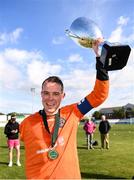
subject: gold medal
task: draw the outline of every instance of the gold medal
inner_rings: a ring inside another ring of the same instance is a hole
[[[59,154],[58,153],[55,149],[52,149],[48,151],[48,155],[49,159],[54,160],[58,158]]]

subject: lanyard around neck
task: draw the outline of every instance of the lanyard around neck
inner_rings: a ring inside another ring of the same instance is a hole
[[[55,115],[55,119],[54,130],[52,134],[51,141],[51,146],[54,147],[56,141],[58,136],[59,125],[60,119],[60,111],[57,111],[59,112]],[[45,128],[49,134],[51,134],[50,131],[49,126],[48,128],[47,116],[44,110],[40,110],[39,112],[42,116]]]

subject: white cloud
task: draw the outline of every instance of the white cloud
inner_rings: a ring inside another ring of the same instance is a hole
[[[123,32],[122,27],[117,27],[111,34],[111,35],[108,40],[110,42],[121,42],[122,38],[121,40],[122,34],[122,30]]]
[[[44,79],[51,75],[55,74],[59,74],[61,70],[61,66],[59,65],[54,65],[49,63],[49,62],[35,60],[33,61],[29,64],[28,63],[27,69],[28,79],[34,84],[40,86]]]
[[[95,74],[96,74],[94,69],[86,70],[81,67],[81,69],[77,69],[74,63],[71,64],[71,66],[68,66],[68,73],[66,70],[66,66],[61,67],[60,62],[57,65],[56,60],[52,65],[49,60],[44,60],[43,54],[39,51],[30,51],[15,49],[8,48],[1,52],[0,53],[0,80],[2,87],[7,88],[14,88],[20,90],[30,90],[30,87],[35,87],[39,96],[39,89],[44,79],[51,75],[57,75],[61,77],[64,82],[67,96],[65,99],[65,103],[75,102],[78,101],[89,93],[92,89],[94,85],[95,79]],[[120,71],[113,71],[110,75],[110,93],[108,98],[106,102],[98,108],[105,106],[109,106],[110,107],[113,103],[113,106],[118,103],[119,105],[126,101],[126,94],[129,101],[130,100],[134,100],[134,97],[132,97],[132,91],[133,87],[132,82],[134,85],[133,74],[134,56],[132,52],[131,54],[128,63],[126,67]],[[123,29],[121,25],[119,25],[111,35],[111,37],[119,40],[126,37],[123,37]],[[83,57],[78,54],[72,54],[67,58],[68,62],[83,62]],[[125,21],[121,20],[120,24],[125,24]],[[118,96],[118,98],[115,98],[115,94]],[[120,102],[117,102],[117,99],[120,99]]]
[[[78,54],[73,54],[69,56],[68,59],[69,62],[82,62],[83,61],[83,57]]]
[[[34,56],[30,56],[31,52],[26,51],[26,56],[22,56],[23,58],[21,59],[28,59],[28,57],[31,57],[30,62],[29,59],[27,64],[26,62],[25,69],[25,73],[21,72],[21,64],[16,67],[15,65],[11,63],[11,61],[7,62],[5,57],[10,57],[8,56],[0,56],[0,81],[4,84],[5,82],[5,87],[9,86],[16,89],[17,88],[29,89],[30,91],[30,87],[35,87],[38,92],[37,94],[39,94],[39,89],[44,79],[51,75],[55,74],[60,76],[64,82],[65,88],[65,89],[67,96],[65,99],[65,104],[69,102],[74,102],[78,101],[89,93],[93,88],[95,80],[95,69],[86,70],[84,69],[74,69],[73,71],[69,70],[68,73],[61,74],[61,69],[63,70],[62,72],[64,72],[64,67],[62,67],[58,64],[51,64],[50,62],[42,60],[43,58],[41,55],[41,59],[34,59]],[[110,92],[108,100],[101,106],[98,108],[105,106],[112,106],[111,102],[113,103],[117,103],[116,98],[114,99],[116,93],[116,97],[121,96],[121,101],[117,104],[123,104],[124,100],[123,99],[123,95],[118,95],[118,92],[122,92],[126,90],[123,89],[127,89],[132,86],[133,78],[133,55],[131,54],[130,58],[126,67],[120,71],[114,71],[111,73],[109,73],[110,79]],[[131,95],[131,91],[126,95]],[[8,70],[8,73],[4,73]]]
[[[0,31],[0,45],[4,45],[9,43],[13,43],[11,44],[16,43],[17,43],[18,39],[19,39],[21,34],[23,31],[23,29],[22,28],[18,28],[16,29],[12,32],[9,33],[5,32],[1,33]]]
[[[35,51],[30,51],[14,49],[5,49],[4,51],[0,53],[0,79],[3,87],[14,88],[14,84],[16,84],[15,88],[23,88],[23,90],[29,88],[29,86],[34,85],[40,87],[41,84],[44,79],[45,78],[50,75],[55,74],[59,74],[61,70],[61,66],[56,64],[52,64],[47,61],[44,61],[41,52]],[[17,85],[16,83],[17,81]]]
[[[38,59],[41,61],[43,57],[42,56],[40,52],[34,51],[30,51],[14,49],[8,48],[1,52],[0,53],[0,81],[3,88],[13,88],[15,87],[16,89],[20,88],[24,88],[23,91],[27,85],[26,81],[28,82],[29,77],[26,76],[26,71],[28,67],[28,63],[31,63],[34,59]]]
[[[95,80],[95,70],[93,69],[88,70],[80,69],[75,69],[74,71],[70,72],[64,76],[63,77],[62,75],[65,88],[66,95],[67,95],[65,99],[65,104],[69,102],[77,102],[81,100],[84,97],[92,90]]]
[[[16,64],[20,64],[18,65],[28,63],[30,61],[34,59],[40,59],[40,60],[42,59],[42,55],[41,52],[37,51],[30,51],[15,49],[8,48],[4,50],[5,51],[1,53],[5,60],[6,59],[8,61],[12,62]]]
[[[87,89],[87,86],[89,86],[88,84],[91,79],[90,80],[91,76],[91,73],[90,75],[89,71],[76,69],[77,70],[73,70],[75,71],[69,73],[65,78],[64,83],[66,87],[67,88],[72,90],[73,89]]]
[[[127,17],[120,16],[117,22],[118,25],[127,25],[127,24],[129,20],[129,18]]]
[[[120,16],[117,21],[117,25],[116,29],[112,31],[110,37],[108,39],[109,42],[117,42],[122,43],[126,41],[126,39],[128,43],[131,38],[131,42],[132,40],[132,36],[134,40],[134,34],[132,35],[131,33],[130,37],[126,36],[128,37],[123,36],[123,32],[125,31],[125,27],[123,26],[126,26],[128,24],[129,20],[129,18],[127,17]]]
[[[13,88],[17,86],[15,85],[19,83],[16,82],[19,81],[21,77],[21,72],[12,64],[5,61],[5,59],[3,59],[0,55],[0,80],[1,84],[3,87],[4,88]]]

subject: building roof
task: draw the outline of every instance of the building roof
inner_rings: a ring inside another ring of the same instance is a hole
[[[117,110],[123,108],[124,106],[125,109],[130,108],[134,109],[134,104],[131,104],[129,103],[123,106],[112,107],[104,108],[100,109],[100,111],[102,114],[105,113],[113,113],[113,110]]]

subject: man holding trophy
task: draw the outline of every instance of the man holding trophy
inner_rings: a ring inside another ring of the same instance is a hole
[[[27,179],[79,179],[81,178],[77,153],[77,142],[76,135],[78,127],[78,123],[87,112],[103,103],[108,96],[109,88],[109,79],[107,69],[105,63],[106,54],[100,57],[99,50],[99,45],[104,41],[102,37],[98,37],[95,39],[86,38],[74,32],[69,32],[69,36],[77,41],[85,47],[92,47],[96,56],[96,79],[94,87],[92,92],[91,92],[80,101],[63,107],[60,107],[61,102],[65,96],[64,87],[62,82],[60,78],[56,76],[51,76],[44,80],[42,84],[41,94],[43,109],[28,117],[21,123],[20,128],[21,139],[23,140],[26,152],[26,175]],[[79,27],[82,31],[81,23],[77,22]]]

